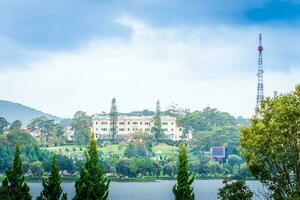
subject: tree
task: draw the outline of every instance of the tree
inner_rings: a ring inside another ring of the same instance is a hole
[[[63,191],[60,185],[61,185],[61,178],[59,173],[59,169],[56,161],[56,157],[57,156],[53,155],[51,165],[51,174],[48,178],[44,179],[43,180],[42,185],[43,183],[43,190],[37,200],[53,200],[66,199],[67,195],[66,193],[62,194],[63,192]]]
[[[175,161],[171,161],[173,162],[168,162],[168,163],[164,165],[162,171],[163,175],[167,175],[171,177],[174,177],[176,173],[176,170],[177,166]]]
[[[207,131],[202,131],[195,133],[194,132],[193,143],[193,149],[192,147],[193,152],[202,152],[202,154],[210,150],[210,147],[215,146],[225,146],[229,151],[229,153],[236,153],[237,151],[236,149],[239,145],[240,134],[239,133],[239,128],[236,126],[226,126],[228,127],[218,128],[213,129],[215,130]]]
[[[64,133],[64,127],[61,125],[57,123],[55,123],[55,120],[49,119],[43,116],[32,119],[31,121],[27,126],[27,128],[31,131],[35,131],[37,130],[41,131],[41,136],[39,139],[42,144],[53,145],[53,144],[62,143],[64,140],[62,136]]]
[[[193,182],[195,177],[188,171],[188,160],[187,153],[186,149],[185,144],[181,144],[179,150],[179,165],[177,171],[177,175],[176,180],[177,178],[177,184],[175,184],[173,188],[173,192],[175,196],[175,200],[193,200],[195,199],[195,195],[191,186]]]
[[[134,164],[133,164],[132,160],[128,159],[123,159],[119,161],[116,165],[116,170],[117,174],[124,176],[128,176],[131,177],[136,176],[137,172],[137,169],[136,169]]]
[[[103,172],[102,165],[99,160],[99,158],[95,137],[93,132],[92,134],[89,147],[88,152],[86,152],[86,162],[84,166],[85,167],[81,167],[80,174],[80,178],[76,181],[75,185],[76,189],[76,194],[74,198],[74,200],[105,200],[108,198],[109,180],[105,177]]]
[[[279,95],[275,93],[274,97],[269,97],[261,101],[261,104],[256,114],[251,120],[251,126],[242,129],[241,134],[241,140],[242,154],[247,164],[249,171],[266,186],[272,193],[272,197],[275,199],[284,199],[290,197],[293,192],[300,187],[300,161],[299,157],[300,153],[300,98],[300,86],[297,86],[294,92],[286,94]]]
[[[206,107],[201,111],[189,112],[182,115],[177,116],[177,122],[179,126],[183,127],[183,131],[185,135],[186,134],[190,131],[196,132],[203,131],[211,131],[215,129],[216,128],[221,128],[221,129],[228,126],[236,126],[237,124],[237,120],[232,116],[228,113],[224,112],[221,112],[214,108]]]
[[[41,161],[35,161],[31,163],[30,164],[29,169],[30,169],[33,175],[34,176],[41,177],[43,174],[44,173],[43,164]]]
[[[16,131],[20,130],[22,126],[22,122],[19,120],[15,120],[10,126],[9,131],[11,131],[16,130]]]
[[[227,161],[229,165],[234,166],[240,166],[243,162],[242,158],[240,156],[236,155],[229,155],[227,160],[229,161]]]
[[[0,188],[0,199],[13,200],[31,200],[31,196],[29,192],[29,188],[25,182],[25,179],[22,168],[22,162],[20,156],[21,152],[20,151],[20,146],[18,142],[16,145],[14,158],[13,162],[13,166],[8,168],[5,173],[6,175],[5,179],[3,180],[2,185]]]
[[[116,100],[117,99],[113,98],[111,104],[111,110],[109,115],[110,115],[111,130],[112,140],[114,141],[117,134],[118,125],[117,127],[118,119],[118,114],[117,109]]]
[[[3,134],[6,128],[9,124],[9,123],[4,117],[0,117],[0,134]]]
[[[226,179],[223,182],[224,186],[223,187],[219,189],[218,196],[219,199],[224,200],[251,200],[252,196],[253,198],[253,194],[252,192],[243,180],[234,181]]]
[[[152,132],[156,141],[158,141],[163,138],[164,134],[162,129],[161,114],[160,102],[161,101],[157,100],[156,107],[156,113],[154,117],[154,127],[152,128]]]
[[[77,111],[79,112],[76,112],[72,120],[72,122],[71,126],[74,131],[74,135],[75,143],[78,144],[82,145],[84,144],[88,144],[89,140],[90,126],[90,120],[86,113],[81,111]]]
[[[124,154],[124,156],[129,157],[127,158],[142,156],[148,156],[152,154],[152,151],[151,146],[150,146],[144,143],[146,142],[140,141],[131,141],[126,148]]]

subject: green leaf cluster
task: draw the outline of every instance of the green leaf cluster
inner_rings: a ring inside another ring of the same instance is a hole
[[[234,181],[226,179],[223,182],[224,186],[220,189],[219,188],[218,198],[222,200],[251,200],[253,196],[253,193],[246,184],[245,181],[242,180]]]
[[[251,126],[242,129],[241,134],[241,138],[242,154],[252,175],[263,182],[272,192],[272,197],[275,199],[282,199],[289,198],[294,191],[300,186],[300,103],[300,86],[297,86],[294,92],[280,95],[276,94],[272,97],[267,98],[261,102],[260,107],[257,111],[256,115],[251,119]]]

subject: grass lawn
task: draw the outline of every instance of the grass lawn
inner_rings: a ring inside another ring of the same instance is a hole
[[[56,154],[61,154],[74,158],[79,158],[79,159],[84,157],[84,153],[87,148],[87,146],[83,145],[68,145],[64,146],[50,147],[42,148]],[[124,152],[126,148],[127,144],[123,142],[119,144],[115,144],[107,145],[103,147],[99,147],[98,150],[104,154],[105,157],[109,154],[116,154],[122,156],[123,156]],[[152,148],[153,153],[160,152],[161,152],[162,156],[173,157],[177,156],[178,152],[178,147],[171,146],[166,144],[158,144]]]
[[[172,146],[165,144],[159,144],[155,146],[152,149],[153,152],[155,153],[160,151],[160,153],[161,151],[163,156],[172,157],[176,157],[178,153],[178,147]]]

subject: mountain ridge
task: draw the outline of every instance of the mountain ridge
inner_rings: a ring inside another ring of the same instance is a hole
[[[50,119],[53,119],[58,122],[62,120],[63,118],[47,113],[43,112],[31,107],[23,105],[24,104],[18,103],[17,103],[5,100],[0,100],[0,116],[5,118],[11,123],[15,120],[19,120],[24,124],[22,125],[27,125],[31,120],[33,118],[44,116]]]

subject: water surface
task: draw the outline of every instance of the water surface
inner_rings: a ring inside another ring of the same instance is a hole
[[[149,182],[111,182],[110,187],[109,200],[166,200],[173,200],[174,198],[172,191],[172,188],[175,183],[175,180],[163,180],[165,181]],[[195,180],[194,185],[194,190],[197,200],[217,200],[217,193],[219,188],[222,187],[222,180]],[[62,184],[63,191],[68,193],[68,199],[74,198],[75,192],[75,184],[66,182]],[[42,189],[42,183],[28,183],[34,200],[41,191]],[[257,181],[249,181],[246,183],[250,186],[251,190],[258,194],[262,193],[264,191],[262,185]],[[254,197],[254,199],[259,199],[258,197]]]

